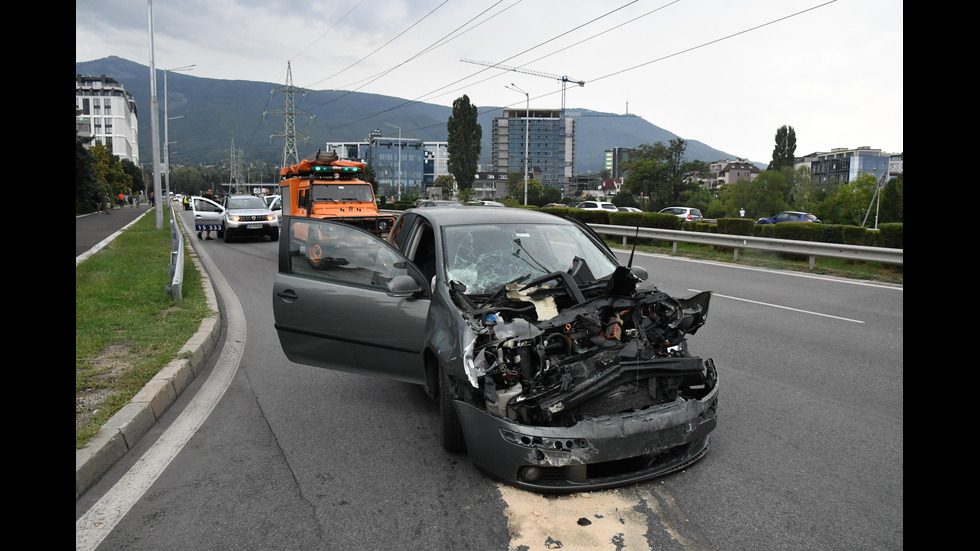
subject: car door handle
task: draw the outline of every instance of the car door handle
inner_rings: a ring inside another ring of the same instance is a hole
[[[298,299],[298,295],[292,290],[287,290],[281,291],[276,294],[285,301],[288,302],[292,302]]]

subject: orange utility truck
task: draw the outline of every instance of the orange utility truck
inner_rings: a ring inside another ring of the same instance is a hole
[[[360,179],[364,172],[364,163],[353,161],[338,160],[336,153],[325,153],[318,152],[314,160],[304,160],[298,164],[285,167],[281,170],[280,182],[283,215],[338,220],[371,232],[380,237],[386,237],[394,224],[394,216],[379,213],[371,184]]]

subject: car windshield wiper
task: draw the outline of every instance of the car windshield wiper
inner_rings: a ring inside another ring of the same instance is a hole
[[[516,283],[520,282],[528,278],[531,274],[529,273],[518,277],[502,285],[481,304],[477,307],[481,310],[491,303],[494,300],[504,291],[506,290],[507,286]]]

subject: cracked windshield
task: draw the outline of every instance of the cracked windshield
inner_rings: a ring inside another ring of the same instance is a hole
[[[554,272],[569,272],[575,258],[581,258],[596,280],[612,274],[616,266],[592,241],[575,226],[555,225],[489,225],[452,226],[444,228],[444,234],[448,279],[457,281],[467,286],[467,294],[488,294],[508,283],[527,281]]]

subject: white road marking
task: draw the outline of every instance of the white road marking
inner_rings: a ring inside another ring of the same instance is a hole
[[[865,321],[852,319],[833,315],[799,309],[780,305],[736,297],[714,293],[712,293],[712,297],[720,297],[766,306],[793,311],[818,316],[831,318],[861,324],[866,323]],[[692,289],[688,289],[689,292],[697,293],[702,291]]]
[[[217,269],[210,269],[209,274],[225,302],[227,325],[227,332],[222,349],[217,352],[219,360],[197,394],[174,422],[124,476],[76,522],[76,551],[93,550],[100,544],[156,480],[199,428],[221,398],[235,376],[245,346],[246,326],[241,304]],[[210,258],[201,254],[201,260],[210,263]]]

